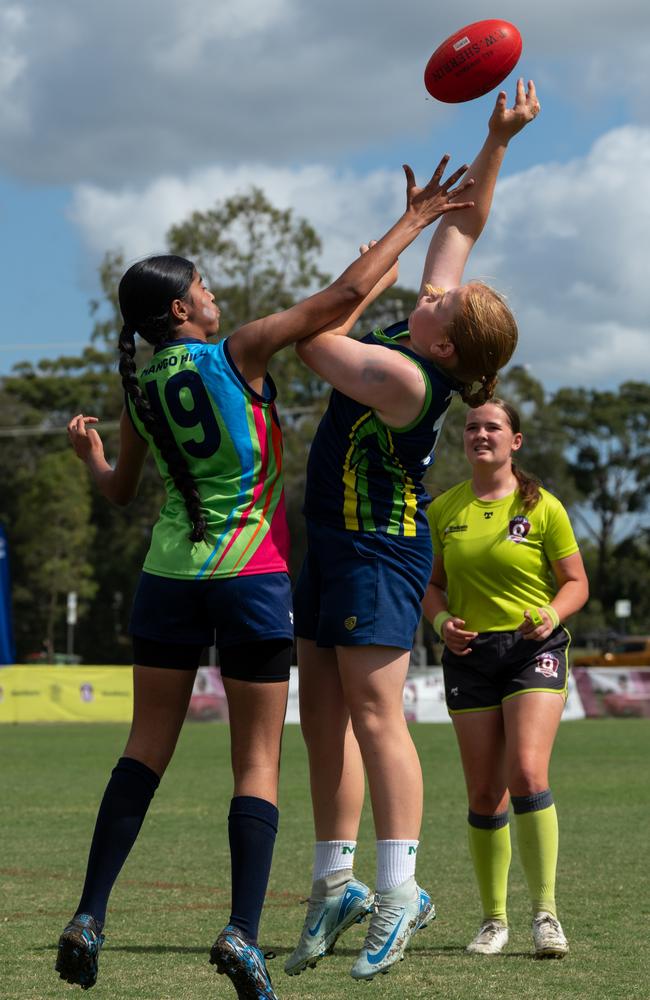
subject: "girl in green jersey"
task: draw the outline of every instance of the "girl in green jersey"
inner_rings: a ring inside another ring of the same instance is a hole
[[[469,844],[483,908],[482,926],[466,950],[474,954],[499,954],[508,942],[506,902],[508,872],[511,854],[508,809],[512,801],[520,855],[530,891],[533,917],[532,929],[536,957],[562,958],[569,946],[556,914],[555,877],[558,852],[557,817],[548,775],[551,752],[565,702],[567,687],[569,634],[560,622],[583,607],[589,591],[582,559],[566,512],[560,502],[514,465],[511,457],[523,444],[517,411],[497,398],[467,413],[464,434],[465,453],[472,468],[472,479],[440,495],[428,509],[434,553],[433,573],[423,602],[424,612],[446,645],[442,658],[447,703],[457,737],[467,786]]]

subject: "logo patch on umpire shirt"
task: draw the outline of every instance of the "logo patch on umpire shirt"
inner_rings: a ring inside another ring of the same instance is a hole
[[[356,627],[357,621],[357,616],[350,616],[344,620],[344,626],[348,631],[352,631]]]
[[[554,654],[548,653],[544,654],[541,654],[536,657],[537,665],[535,668],[535,672],[537,672],[548,678],[558,678],[559,660]]]
[[[508,540],[512,541],[516,543],[521,543],[526,537],[530,531],[531,525],[527,518],[522,515],[518,515],[510,520],[508,528]]]
[[[464,524],[462,525],[450,525],[445,528],[444,533],[445,534],[459,532],[463,532],[468,530],[468,524]]]

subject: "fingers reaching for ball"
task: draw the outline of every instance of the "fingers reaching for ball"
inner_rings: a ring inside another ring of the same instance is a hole
[[[491,133],[501,140],[506,142],[520,131],[539,114],[541,107],[533,81],[529,80],[526,87],[523,78],[518,78],[514,104],[512,108],[508,108],[506,91],[500,91],[497,97],[496,104],[489,121],[489,128]]]

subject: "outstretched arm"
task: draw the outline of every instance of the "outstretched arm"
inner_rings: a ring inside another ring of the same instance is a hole
[[[346,336],[350,333],[357,321],[370,305],[387,289],[396,283],[399,275],[399,264],[396,260],[392,265],[379,279],[374,286],[358,304],[349,308],[319,330],[295,343],[296,353],[311,367],[317,372],[317,368],[308,360],[317,358],[316,347],[316,338],[322,338],[326,334],[337,337]],[[377,244],[375,240],[360,246],[360,252],[362,256]]]
[[[419,369],[403,356],[379,346],[370,345],[347,337],[357,320],[368,306],[387,288],[397,281],[399,264],[395,262],[358,306],[349,310],[314,334],[297,342],[295,351],[306,365],[337,389],[361,403],[372,408],[385,423],[393,427],[403,426],[411,422],[420,412],[426,388]],[[368,245],[360,247],[362,255],[368,251]]]
[[[473,203],[453,201],[472,184],[470,180],[457,184],[467,169],[464,165],[443,183],[441,179],[450,157],[444,156],[428,184],[422,188],[417,187],[411,167],[404,166],[407,185],[407,206],[403,215],[369,251],[356,260],[327,288],[284,311],[249,323],[237,330],[228,340],[231,356],[244,376],[249,381],[264,375],[269,358],[280,349],[314,332],[341,315],[357,307],[392,266],[402,251],[429,225],[444,213],[461,211]]]
[[[538,115],[540,108],[533,81],[529,81],[527,91],[521,78],[517,83],[515,104],[508,109],[506,92],[500,91],[488,124],[488,134],[483,146],[469,168],[468,175],[475,180],[474,205],[441,220],[432,237],[424,267],[420,295],[426,294],[426,285],[447,290],[460,284],[469,254],[484,228],[491,208],[495,184],[510,140]]]

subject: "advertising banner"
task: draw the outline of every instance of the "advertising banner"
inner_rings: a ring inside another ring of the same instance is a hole
[[[404,713],[408,722],[424,722],[447,723],[451,721],[447,711],[444,694],[443,672],[441,667],[431,667],[407,679],[404,691]],[[574,678],[570,674],[568,696],[563,716],[564,720],[582,719],[586,716]],[[298,690],[298,669],[292,667],[286,721],[290,723],[299,723]]]
[[[630,668],[581,668],[575,667],[574,673],[581,699],[588,717],[600,717],[604,716],[650,718],[650,667]]]
[[[132,714],[132,672],[130,667],[102,666],[10,666],[0,668],[0,723],[73,721],[86,722],[129,722]],[[568,697],[563,718],[569,720],[606,714],[650,717],[650,670],[577,669],[570,675]],[[441,667],[432,667],[407,678],[404,694],[404,712],[408,722],[450,722],[445,703],[442,671]],[[198,670],[187,716],[192,721],[227,721],[228,715],[225,692],[218,667],[203,667]],[[291,671],[286,723],[299,723],[298,670],[294,667]]]
[[[133,703],[132,684],[132,669],[127,666],[21,666],[0,668],[0,723],[35,722],[127,722],[131,720]],[[195,682],[187,717],[196,721],[227,720],[228,716],[225,692],[218,668],[199,668]]]
[[[132,713],[132,670],[127,667],[109,667],[29,666],[25,667],[9,667],[0,669],[0,723],[73,721],[88,722],[130,721]]]

